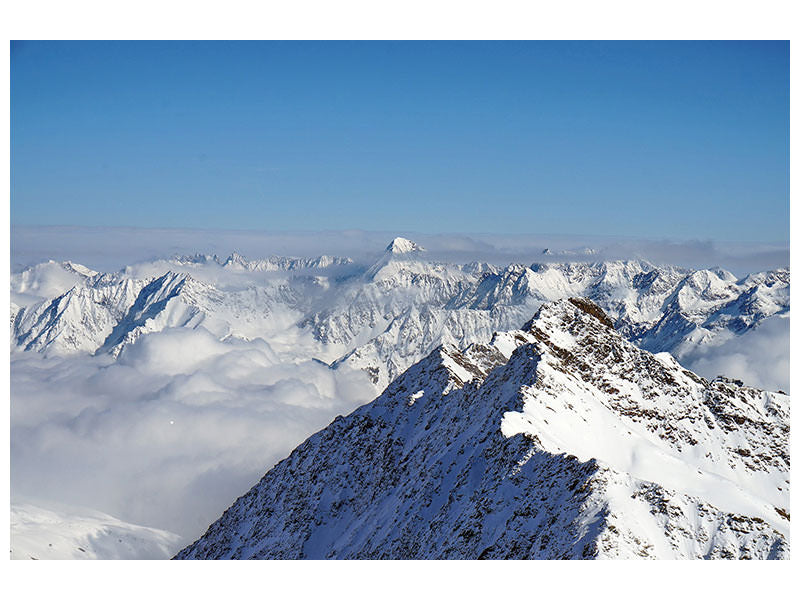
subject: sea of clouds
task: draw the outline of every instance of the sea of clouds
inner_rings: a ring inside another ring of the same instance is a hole
[[[14,353],[11,360],[11,475],[12,501],[46,505],[54,503],[100,510],[124,521],[179,533],[186,544],[195,538],[268,469],[311,434],[372,398],[374,391],[363,373],[345,369],[333,370],[316,361],[281,362],[264,339],[220,341],[203,328],[170,330],[145,336],[126,348],[116,362],[105,356],[46,357],[34,352]]]
[[[681,357],[680,362],[689,369],[707,378],[713,378],[720,375],[738,379],[751,386],[772,391],[790,392],[790,317],[774,316],[764,321],[757,327],[715,346],[697,346]]]

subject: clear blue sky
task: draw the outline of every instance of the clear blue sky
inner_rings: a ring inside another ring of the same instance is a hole
[[[785,241],[789,234],[789,42],[431,42],[20,42],[11,45],[11,225],[74,225],[302,230],[348,229],[462,232],[588,234],[754,241]]]

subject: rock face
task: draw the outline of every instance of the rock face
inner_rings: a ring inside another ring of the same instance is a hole
[[[589,300],[573,298],[545,304],[522,329],[496,334],[488,345],[473,344],[461,350],[444,344],[394,380],[378,398],[309,438],[226,511],[201,538],[177,554],[176,559],[261,558],[679,558],[788,558],[789,505],[788,396],[753,389],[728,380],[708,381],[682,368],[669,354],[653,355],[624,339],[601,308]]]

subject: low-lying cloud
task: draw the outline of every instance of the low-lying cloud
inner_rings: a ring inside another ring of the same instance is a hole
[[[263,473],[309,435],[327,425],[338,414],[346,414],[373,397],[375,392],[362,372],[330,369],[317,361],[280,363],[265,340],[221,342],[205,330],[173,329],[145,336],[126,348],[116,363],[106,356],[44,357],[37,353],[14,353],[11,362],[11,484],[15,497],[33,502],[51,501],[103,511],[125,521],[180,533],[187,543],[199,535],[230,503],[258,480]]]
[[[681,363],[691,370],[707,378],[713,378],[719,375],[739,379],[750,386],[773,391],[781,390],[789,394],[790,384],[789,346],[790,318],[775,316],[764,321],[757,327],[739,336],[734,337],[718,346],[697,346],[689,353],[681,357]]]

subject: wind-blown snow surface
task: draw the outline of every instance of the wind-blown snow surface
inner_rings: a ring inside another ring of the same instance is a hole
[[[788,397],[721,380],[708,381],[684,369],[669,355],[654,356],[624,340],[597,306],[579,298],[545,305],[522,330],[497,334],[489,345],[472,345],[462,351],[444,345],[396,379],[379,398],[309,438],[221,516],[200,539],[179,553],[178,558],[787,558],[789,522]]]
[[[92,511],[81,510],[69,512],[57,511],[25,504],[12,504],[11,509],[11,527],[14,532],[10,554],[12,559],[138,559],[169,558],[172,549],[179,542],[180,537],[172,533],[122,522],[108,515]]]
[[[248,258],[241,256],[190,255],[133,264],[118,272],[106,273],[69,262],[48,262],[11,274],[12,491],[32,503],[53,501],[100,511],[126,522],[167,530],[192,540],[237,494],[308,435],[372,398],[397,376],[440,344],[488,343],[494,331],[520,328],[544,301],[578,295],[590,297],[606,310],[624,336],[653,351],[668,351],[710,378],[721,373],[767,389],[788,391],[788,339],[775,335],[774,324],[789,324],[789,272],[784,268],[738,279],[720,268],[700,271],[635,261],[514,264],[456,263],[432,261],[420,245],[399,237],[369,263],[337,256]]]

